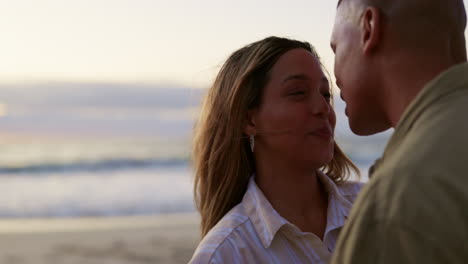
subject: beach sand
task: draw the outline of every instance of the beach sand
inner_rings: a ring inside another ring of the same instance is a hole
[[[157,263],[187,263],[195,250],[199,237],[199,217],[195,214],[173,214],[171,215],[127,217],[61,219],[0,220],[0,264],[7,264],[98,264]]]

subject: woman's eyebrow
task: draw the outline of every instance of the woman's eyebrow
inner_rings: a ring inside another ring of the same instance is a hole
[[[292,74],[294,75],[290,75],[283,80],[283,84],[284,83],[291,80],[309,80],[309,76],[308,78],[305,74]]]

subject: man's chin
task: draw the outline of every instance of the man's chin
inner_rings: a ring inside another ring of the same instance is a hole
[[[353,122],[351,118],[348,119],[350,128],[353,133],[359,136],[368,136],[383,132],[389,129],[390,127],[377,126],[375,123],[371,122],[364,123],[364,122],[359,123],[357,122]]]

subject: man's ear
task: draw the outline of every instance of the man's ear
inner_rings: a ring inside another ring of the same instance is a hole
[[[375,50],[380,43],[381,39],[382,25],[382,15],[381,11],[377,8],[373,7],[367,7],[364,11],[362,16],[361,23],[362,37],[361,42],[363,49],[364,54],[368,54]]]
[[[248,110],[246,119],[244,123],[244,128],[243,130],[246,135],[256,135],[257,133],[256,123],[255,120],[256,114],[256,110]]]

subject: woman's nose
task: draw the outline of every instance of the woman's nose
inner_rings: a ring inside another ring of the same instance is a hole
[[[311,105],[313,114],[316,115],[325,117],[326,115],[327,117],[330,111],[330,107],[331,107],[328,100],[322,94],[318,94],[320,95],[316,96]]]

